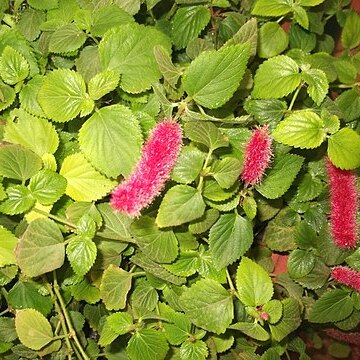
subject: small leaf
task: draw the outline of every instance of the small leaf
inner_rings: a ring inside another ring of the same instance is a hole
[[[184,127],[185,135],[190,139],[195,142],[201,143],[205,145],[212,151],[218,148],[228,146],[230,141],[228,139],[213,123],[209,122],[187,121]]]
[[[85,236],[76,236],[71,239],[66,248],[66,254],[72,268],[77,275],[82,276],[86,274],[90,269],[93,265],[95,261],[97,253],[97,248],[95,244],[92,240]]]
[[[16,97],[16,95],[15,91],[12,87],[0,82],[0,111],[1,111],[9,107],[14,101]]]
[[[193,252],[185,252],[180,254],[176,261],[170,264],[165,264],[163,265],[165,269],[166,269],[173,274],[179,276],[187,277],[192,275],[195,274],[198,269],[198,267],[199,263],[197,254]]]
[[[271,279],[268,274],[264,269],[264,268],[253,261],[243,256],[241,260],[240,264],[237,270],[236,279],[236,283],[239,296],[240,300],[247,306],[259,306],[266,304],[272,297],[274,291],[273,286]]]
[[[195,325],[209,331],[219,334],[224,333],[231,322],[234,315],[233,302],[231,294],[227,291],[216,281],[208,279],[203,279],[198,281],[189,288],[184,291],[180,298],[181,303],[184,309],[186,314]]]
[[[353,310],[353,302],[348,292],[340,289],[333,289],[324,293],[315,303],[312,308],[309,317],[309,321],[317,323],[321,323],[334,322],[342,320],[349,316]]]
[[[316,69],[309,69],[302,72],[302,76],[304,80],[308,85],[307,91],[309,95],[315,103],[319,106],[323,101],[328,92],[329,84],[326,75],[322,70]]]
[[[180,358],[182,359],[193,360],[205,360],[207,357],[208,353],[208,349],[205,342],[201,340],[191,341],[190,339],[186,339],[182,344],[180,348]]]
[[[47,319],[39,312],[33,309],[26,309],[22,310],[17,310],[15,318],[15,324],[17,333],[22,344],[34,350],[39,350],[53,340],[53,334],[51,326]]]
[[[80,74],[74,71],[67,69],[56,69],[46,75],[38,94],[38,100],[45,114],[51,119],[58,122],[65,122],[70,120],[79,115],[82,116],[86,115],[92,111],[94,104],[86,92],[86,86],[84,80]]]
[[[99,199],[106,195],[115,185],[115,183],[107,179],[93,168],[87,161],[81,153],[77,153],[72,155],[67,156],[64,160],[61,168],[60,173],[67,181],[66,194],[77,201],[91,201]]]
[[[253,236],[252,225],[247,219],[236,214],[224,214],[219,219],[212,227],[209,234],[209,244],[215,266],[219,270],[229,265],[241,257],[250,247],[253,241]]]
[[[29,65],[25,57],[18,52],[18,51],[8,45],[3,51],[0,60],[0,73],[1,77],[6,84],[14,85],[26,79],[29,74]]]
[[[112,330],[118,335],[122,335],[127,333],[131,331],[133,328],[133,320],[131,316],[127,313],[123,312],[118,312],[112,314],[106,318],[107,323],[111,326]]]
[[[42,0],[28,0],[28,4],[32,7],[39,10],[50,10],[58,7],[58,4],[59,0],[48,0],[45,2]]]
[[[202,217],[196,220],[192,221],[189,225],[189,231],[193,234],[200,234],[205,232],[211,228],[214,223],[218,220],[219,216],[219,211],[215,209],[208,209],[210,210],[206,210]]]
[[[95,100],[99,99],[116,88],[120,80],[120,76],[118,72],[113,70],[107,70],[97,74],[92,78],[90,80],[88,85],[88,89],[91,99]]]
[[[67,24],[59,28],[54,31],[49,38],[49,51],[53,53],[66,53],[71,52],[80,48],[85,42],[87,38],[86,34],[82,31],[74,24]]]
[[[136,283],[136,287],[131,295],[131,305],[133,309],[137,308],[141,308],[146,309],[150,311],[153,311],[157,305],[159,300],[158,294],[155,288],[151,286],[150,282],[146,280],[143,280]]]
[[[7,265],[16,264],[16,261],[14,251],[17,243],[17,239],[12,233],[2,226],[0,226],[0,240],[1,238],[0,245],[0,267],[3,267]]]
[[[20,214],[25,212],[29,210],[34,204],[35,200],[30,191],[23,185],[15,185],[13,186],[9,186],[6,190],[7,198],[0,205],[0,211],[6,214],[11,215]]]
[[[255,117],[256,120],[262,124],[270,123],[270,121],[276,123],[280,121],[283,117],[287,110],[287,106],[286,102],[275,99],[263,100],[255,100],[251,99],[246,101],[244,107],[247,112]]]
[[[309,149],[310,148],[315,148],[321,145],[325,138],[325,132],[324,123],[320,117],[315,113],[309,110],[300,110],[294,112],[278,124],[272,134],[275,140],[284,144],[296,147]]]
[[[290,1],[278,0],[257,0],[253,9],[252,12],[253,15],[270,16],[280,16],[288,14],[292,9]]]
[[[35,277],[50,271],[57,269],[63,265],[65,255],[64,240],[61,232],[58,226],[51,220],[42,218],[38,218],[30,223],[21,237],[20,237],[16,251],[16,256],[18,264],[23,272],[30,277]]]
[[[265,341],[269,339],[270,338],[270,334],[259,324],[257,323],[240,322],[230,325],[230,329],[238,330],[251,337],[257,340],[261,341]]]
[[[265,304],[262,308],[262,310],[268,314],[269,316],[268,322],[271,324],[276,324],[281,318],[283,314],[283,306],[281,302],[281,301],[274,299],[275,300],[271,300]]]
[[[212,175],[221,187],[226,189],[230,188],[239,177],[242,170],[240,161],[235,158],[231,157],[227,157],[219,161],[214,162],[211,168]]]
[[[281,98],[286,96],[295,90],[301,84],[301,76],[299,72],[299,67],[295,61],[289,57],[284,55],[280,55],[269,59],[260,65],[255,75],[254,82],[254,86],[252,94],[254,98],[266,99],[275,98]]]
[[[259,57],[264,58],[269,58],[281,54],[288,46],[289,40],[288,35],[282,27],[276,22],[267,22],[259,29],[259,38],[258,53]]]
[[[113,265],[110,265],[104,272],[101,282],[100,289],[102,299],[105,305],[108,310],[117,310],[125,308],[126,304],[127,295],[130,289],[131,289],[132,275],[124,270],[120,268]]]
[[[345,121],[348,122],[352,121],[360,116],[360,98],[358,90],[356,88],[349,90],[345,91],[338,96],[335,101],[335,104],[339,107],[342,112]]]
[[[292,251],[288,259],[288,271],[290,276],[294,279],[305,276],[311,272],[315,265],[315,256],[311,253],[304,250],[296,249]]]
[[[189,66],[183,75],[183,86],[188,95],[192,98],[199,104],[208,108],[218,108],[227,102],[238,88],[245,72],[246,65],[250,55],[250,46],[246,44],[222,47],[219,51],[211,51],[200,54]]]
[[[156,224],[160,227],[177,226],[191,221],[201,217],[205,210],[205,205],[200,191],[192,187],[185,185],[178,185],[171,188],[165,195],[160,205],[156,220]]]
[[[360,135],[353,130],[348,128],[342,128],[340,131],[330,136],[328,140],[328,155],[332,163],[337,167],[348,170],[350,169],[354,169],[360,166]]]
[[[352,49],[356,47],[360,44],[360,17],[358,13],[354,11],[351,11],[347,16],[345,22],[341,35],[341,37],[342,43],[345,49]]]

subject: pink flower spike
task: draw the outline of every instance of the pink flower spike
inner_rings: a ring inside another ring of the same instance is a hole
[[[335,329],[326,329],[325,332],[326,334],[336,340],[350,344],[359,346],[360,344],[360,333],[358,332],[345,332]]]
[[[340,283],[351,287],[357,291],[360,292],[360,273],[348,267],[344,266],[337,266],[332,268],[331,273],[331,277],[335,280]]]
[[[330,202],[330,221],[332,237],[336,245],[342,248],[355,248],[357,241],[357,221],[356,217],[358,206],[358,196],[356,184],[356,176],[353,171],[340,169],[334,166],[328,158],[327,163],[327,171],[329,180]]]
[[[122,212],[133,218],[140,216],[140,211],[149,205],[159,195],[170,175],[181,149],[182,143],[182,130],[180,125],[175,122],[164,120],[156,125],[148,139],[143,146],[141,157],[129,177],[125,180],[113,190],[110,202],[113,208]]]
[[[268,166],[269,166],[272,154],[271,146],[273,141],[269,135],[269,130],[267,125],[254,129],[251,138],[247,144],[245,150],[245,158],[244,167],[243,171],[241,175],[241,179],[247,184],[253,185],[260,182],[265,171]]]

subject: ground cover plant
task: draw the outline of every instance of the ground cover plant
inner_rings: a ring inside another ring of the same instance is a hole
[[[320,352],[326,357],[359,359],[360,349],[360,253],[357,247],[360,150],[360,84],[360,17],[348,0],[48,0],[0,1],[0,358],[8,360],[29,359],[190,360],[229,359],[316,359]]]

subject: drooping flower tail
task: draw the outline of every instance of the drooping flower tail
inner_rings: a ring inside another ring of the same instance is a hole
[[[165,183],[168,179],[180,152],[182,143],[182,131],[181,127],[178,123],[165,120],[155,126],[152,132],[143,147],[141,157],[131,174],[119,185],[113,190],[110,204],[116,209],[126,214],[131,217],[135,217],[139,216],[141,210],[151,204],[155,197],[157,197],[163,188]]]
[[[350,344],[360,346],[360,333],[358,332],[346,332],[335,329],[328,329],[324,330],[326,334],[336,340]]]
[[[351,287],[357,291],[360,292],[360,273],[348,267],[344,266],[337,266],[332,268],[331,273],[331,277],[335,280],[340,283]]]
[[[241,179],[247,184],[252,185],[256,184],[260,182],[265,171],[268,166],[269,166],[272,154],[271,144],[272,146],[272,140],[269,134],[269,130],[267,125],[266,125],[253,130],[252,136],[246,146],[245,151],[245,158],[244,167],[243,171],[241,175]]]
[[[332,164],[330,160],[327,160],[327,171],[329,180],[330,200],[330,221],[332,237],[336,245],[342,248],[352,248],[356,246],[357,238],[357,222],[358,196],[356,184],[356,176],[353,171],[339,169]]]

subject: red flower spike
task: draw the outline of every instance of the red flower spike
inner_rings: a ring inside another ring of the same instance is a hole
[[[356,177],[353,171],[340,169],[336,167],[327,159],[327,171],[329,180],[330,198],[330,221],[332,236],[336,245],[342,248],[352,248],[356,246],[357,240],[357,222],[356,215],[358,207],[358,196],[356,184]]]
[[[337,266],[332,268],[331,273],[331,277],[335,280],[340,283],[351,287],[357,291],[360,292],[360,273],[348,267],[342,266]]]
[[[159,195],[170,175],[181,149],[182,143],[182,130],[180,125],[175,122],[164,120],[155,126],[151,134],[143,147],[141,158],[136,165],[129,177],[125,180],[113,190],[110,202],[113,208],[122,212],[133,218],[140,216],[140,211],[149,205]]]
[[[241,175],[241,179],[247,184],[252,185],[256,184],[260,182],[265,171],[268,166],[269,166],[272,154],[271,146],[273,141],[269,135],[269,130],[267,125],[254,129],[251,138],[247,144],[245,150],[245,158],[244,167],[243,171]]]
[[[336,340],[350,344],[359,346],[360,344],[360,333],[358,332],[345,332],[335,329],[326,329],[325,332],[326,334]]]

